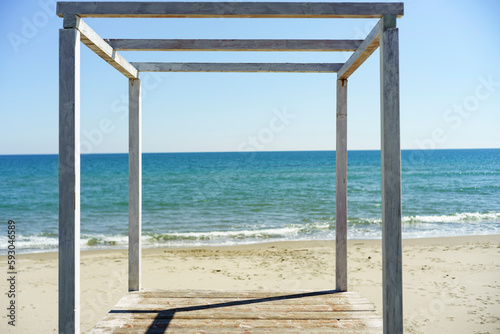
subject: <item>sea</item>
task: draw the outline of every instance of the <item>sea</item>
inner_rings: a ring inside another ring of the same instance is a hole
[[[143,153],[143,227],[142,240],[144,247],[167,247],[236,245],[291,240],[335,240],[335,151],[330,151],[281,152],[179,153]],[[500,234],[500,149],[402,150],[402,238],[437,237]],[[24,252],[56,251],[58,246],[58,155],[0,155],[0,246],[1,252],[5,255],[8,243],[8,220],[16,221],[16,251]],[[90,154],[81,156],[81,249],[126,248],[128,228],[128,154]],[[380,151],[348,151],[348,239],[381,239],[381,186]]]

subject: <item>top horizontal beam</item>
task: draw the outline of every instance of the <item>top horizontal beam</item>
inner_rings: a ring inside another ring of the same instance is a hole
[[[363,40],[273,40],[269,39],[251,40],[245,40],[223,39],[218,40],[204,39],[108,39],[106,40],[116,51],[304,51],[325,52],[356,51],[363,42]]]
[[[68,14],[76,14],[82,17],[138,17],[145,18],[149,17],[166,18],[206,18],[217,17],[240,18],[380,18],[384,15],[395,15],[400,18],[404,13],[404,3],[364,3],[328,2],[57,2],[57,15],[61,17]]]
[[[161,63],[155,62],[149,63],[131,63],[139,72],[223,72],[272,73],[335,73],[344,65],[340,63]]]

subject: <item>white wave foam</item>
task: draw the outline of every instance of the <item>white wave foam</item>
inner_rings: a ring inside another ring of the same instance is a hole
[[[289,227],[266,229],[247,230],[233,231],[223,231],[201,232],[168,233],[166,234],[156,234],[154,233],[150,235],[150,238],[157,239],[161,239],[164,235],[166,238],[179,239],[201,239],[226,238],[253,237],[272,236],[274,235],[283,237],[297,235],[300,231],[301,227],[298,226],[294,227]]]
[[[175,246],[237,245],[262,242],[266,241],[326,239],[335,239],[334,221],[329,222],[320,221],[303,224],[291,224],[283,227],[263,228],[258,226],[244,230],[195,232],[155,233],[143,233],[142,239],[145,247],[153,247],[158,245]],[[403,217],[403,237],[408,238],[484,234],[500,234],[500,213],[492,211],[483,213],[475,212],[446,215],[419,215]],[[373,218],[349,218],[348,235],[350,239],[379,239],[381,235],[381,219]],[[57,235],[33,235],[29,236],[17,235],[16,242],[16,250],[23,252],[56,251],[58,247],[58,240]],[[124,235],[82,234],[80,242],[81,249],[112,248],[126,248],[128,244],[128,236]],[[6,244],[8,240],[6,236],[0,236],[0,244]],[[3,249],[0,253],[5,254]]]
[[[481,213],[477,212],[475,213],[457,213],[449,215],[427,216],[407,216],[402,219],[404,223],[416,223],[420,222],[427,223],[448,223],[471,222],[492,221],[500,220],[500,213],[495,212]]]
[[[38,249],[49,249],[54,248],[58,246],[58,238],[51,237],[45,236],[28,236],[18,235],[16,238],[16,248],[21,249],[37,248]]]
[[[316,222],[317,223],[299,224],[291,224],[284,227],[263,229],[258,228],[250,230],[222,231],[200,232],[169,233],[163,234],[158,234],[154,233],[150,234],[150,238],[160,240],[164,237],[166,239],[211,239],[234,238],[251,238],[274,237],[282,237],[284,238],[296,236],[304,233],[317,231],[320,230],[329,230],[331,225],[330,223]]]

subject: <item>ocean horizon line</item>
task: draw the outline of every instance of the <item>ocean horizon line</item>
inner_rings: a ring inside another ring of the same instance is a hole
[[[243,154],[254,153],[275,153],[306,152],[336,152],[336,150],[278,150],[274,151],[270,150],[271,151],[191,151],[183,152],[185,151],[173,152],[142,152],[142,154],[200,154],[223,153],[239,153]],[[462,150],[467,151],[492,150],[500,150],[500,147],[496,148],[450,148],[428,149],[401,149],[402,152],[405,151],[452,151]],[[0,154],[0,156],[57,156],[59,153],[20,153],[18,154]],[[81,155],[128,155],[128,152],[99,152],[97,153],[81,153]],[[380,152],[380,149],[348,149],[348,152]]]

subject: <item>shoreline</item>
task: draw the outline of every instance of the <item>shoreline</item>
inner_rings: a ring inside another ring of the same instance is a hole
[[[254,242],[239,244],[225,245],[217,244],[211,245],[207,244],[201,245],[191,245],[181,246],[177,245],[173,246],[163,245],[143,245],[142,248],[143,252],[150,249],[183,250],[187,249],[214,248],[229,248],[234,247],[238,248],[245,247],[250,247],[262,245],[273,244],[277,245],[282,244],[307,243],[312,243],[335,242],[335,240],[321,239],[305,240],[286,240],[270,241]],[[441,236],[409,238],[402,238],[403,244],[407,243],[411,244],[413,241],[418,242],[424,240],[427,244],[431,240],[437,239],[450,240],[450,243],[453,239],[459,242],[463,239],[471,240],[476,238],[479,240],[484,238],[500,236],[500,234],[480,234],[465,236],[461,235],[457,236]],[[128,250],[128,246],[118,246],[100,247],[98,246],[92,249],[86,248],[81,248],[81,253],[88,252],[124,251]],[[22,250],[16,250],[16,254],[20,255],[58,253],[58,249],[36,250],[25,252],[23,248]],[[348,242],[362,241],[365,242],[381,243],[381,238],[379,239],[348,239]],[[0,259],[6,256],[6,254],[0,254]]]
[[[405,331],[411,333],[471,332],[491,333],[500,332],[500,235],[479,235],[473,236],[403,239],[403,272]],[[325,290],[335,288],[334,240],[310,240],[306,241],[282,241],[230,246],[176,247],[143,248],[143,264],[142,275],[144,288],[183,289],[266,290],[281,289],[285,290],[302,289]],[[51,252],[21,254],[17,256],[19,272],[18,291],[18,324],[13,331],[7,324],[5,316],[0,324],[0,332],[22,333],[37,330],[44,333],[54,331],[57,327],[57,252]],[[127,271],[128,265],[126,249],[81,250],[81,305],[82,333],[87,332],[127,293]],[[366,240],[348,240],[348,289],[360,293],[374,304],[380,314],[382,301],[381,240]],[[0,290],[7,291],[7,280],[0,280]],[[7,305],[7,295],[1,294],[0,306]],[[1,255],[0,259],[4,264],[7,256]]]

